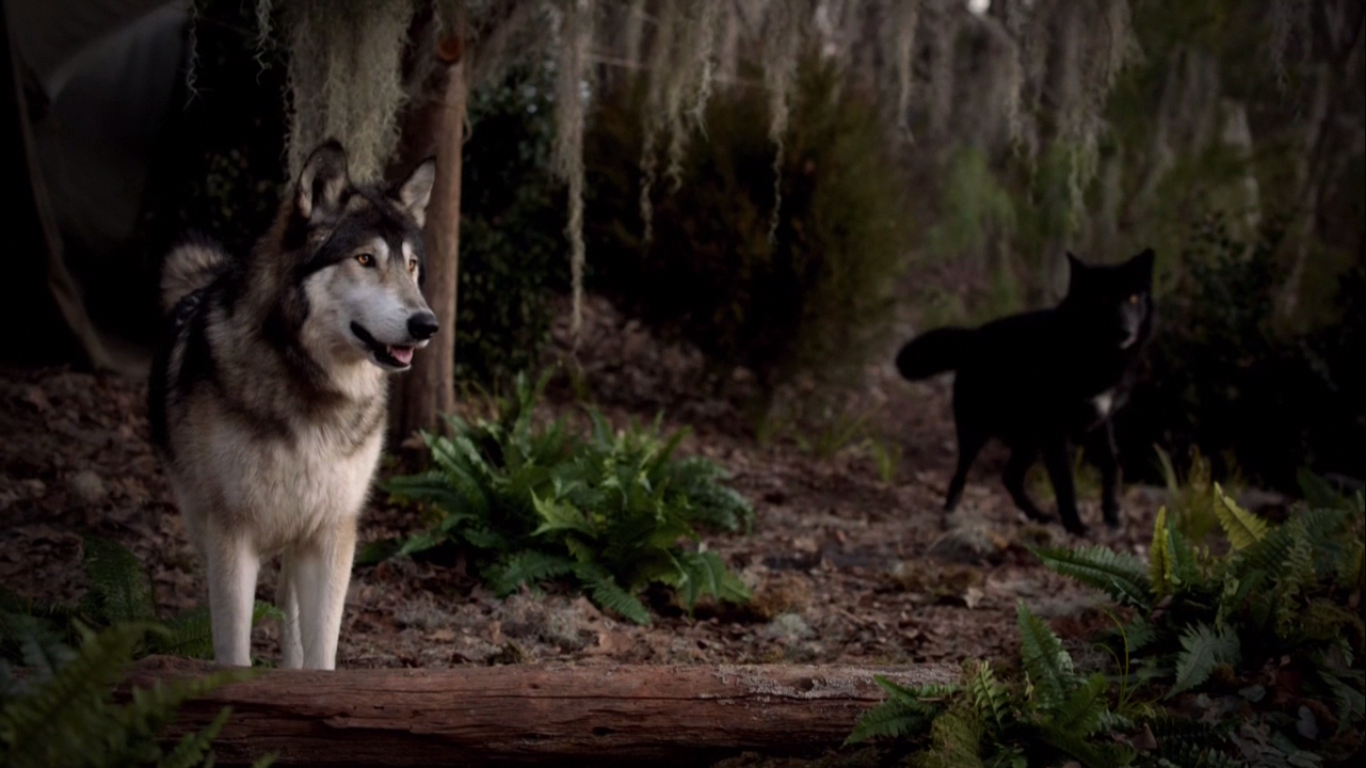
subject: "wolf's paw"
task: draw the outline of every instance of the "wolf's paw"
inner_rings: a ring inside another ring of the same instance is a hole
[[[1064,526],[1069,533],[1079,538],[1088,538],[1090,534],[1090,528],[1084,524],[1078,523],[1074,525],[1069,525],[1065,524]]]

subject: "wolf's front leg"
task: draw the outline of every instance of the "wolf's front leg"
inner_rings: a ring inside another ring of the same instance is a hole
[[[287,668],[301,668],[303,664],[303,653],[300,632],[299,605],[297,592],[292,581],[294,570],[294,564],[290,553],[286,552],[281,561],[277,583],[276,602],[284,617],[281,626],[282,667]]]
[[[1073,475],[1065,438],[1056,438],[1045,441],[1042,447],[1043,459],[1053,487],[1059,514],[1066,530],[1075,535],[1082,536],[1086,534],[1087,528],[1080,520],[1077,508]]]
[[[356,539],[356,520],[348,518],[322,531],[312,540],[294,551],[288,559],[292,567],[289,578],[298,607],[299,627],[303,668],[334,670],[342,614],[352,566]]]
[[[215,660],[218,664],[236,666],[250,666],[251,632],[255,590],[260,564],[260,556],[253,543],[244,537],[212,529],[212,523],[204,551],[207,561],[212,634]]]

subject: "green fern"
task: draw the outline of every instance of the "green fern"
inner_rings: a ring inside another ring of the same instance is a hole
[[[1236,664],[1240,657],[1240,644],[1236,634],[1226,631],[1217,632],[1207,625],[1199,624],[1188,629],[1180,638],[1182,651],[1176,657],[1175,680],[1169,694],[1186,691],[1203,683],[1220,664]]]
[[[1214,483],[1215,502],[1214,508],[1219,520],[1225,531],[1232,546],[1238,550],[1245,549],[1262,540],[1267,534],[1267,523],[1236,504],[1234,500],[1225,495],[1219,484]]]
[[[1046,566],[1052,570],[1104,591],[1120,603],[1141,608],[1150,608],[1153,597],[1153,588],[1144,567],[1136,558],[1098,546],[1074,549],[1056,548],[1040,548],[1034,552]]]
[[[852,744],[879,738],[900,738],[928,730],[933,719],[946,708],[948,701],[962,689],[955,685],[929,685],[910,688],[902,686],[879,675],[874,675],[874,682],[888,693],[888,698],[868,711],[857,723],[845,743]]]
[[[226,710],[207,731],[185,737],[170,753],[164,753],[155,736],[169,723],[182,703],[225,684],[250,677],[252,670],[231,670],[213,674],[203,679],[158,684],[149,689],[133,688],[126,702],[117,706],[112,699],[113,686],[124,677],[147,634],[165,634],[165,630],[148,623],[121,623],[98,633],[77,625],[83,637],[81,647],[56,668],[44,663],[30,667],[30,674],[20,683],[5,686],[0,704],[0,763],[17,768],[29,766],[192,766],[213,761],[207,745],[228,714]]]
[[[212,659],[213,651],[210,611],[207,606],[198,606],[171,617],[163,624],[164,632],[153,633],[148,636],[148,652],[192,658]],[[283,612],[269,603],[257,600],[253,606],[252,620],[254,626],[267,619],[283,620]]]
[[[1072,660],[1055,634],[1020,601],[1017,610],[1017,624],[1021,639],[1021,651],[1022,663],[1037,694],[1041,707],[1047,709],[1061,702],[1066,694],[1073,669]]]
[[[592,601],[604,608],[638,624],[647,625],[651,623],[650,615],[644,604],[636,597],[621,587],[611,575],[597,568],[580,563],[575,569],[576,574],[588,591]]]
[[[103,625],[119,622],[135,622],[155,620],[156,614],[150,581],[133,553],[121,545],[94,536],[85,536],[83,564],[90,586],[83,608],[88,618]]]
[[[546,427],[536,426],[532,413],[548,379],[548,373],[532,385],[525,376],[516,377],[512,396],[497,401],[494,417],[469,421],[450,416],[451,436],[424,435],[435,469],[419,475],[395,478],[384,486],[396,501],[421,503],[442,516],[433,526],[404,540],[376,543],[363,550],[359,562],[367,563],[446,545],[457,547],[499,595],[552,580],[574,583],[601,607],[636,622],[649,622],[649,613],[637,596],[652,583],[674,588],[682,605],[689,611],[705,596],[735,603],[749,599],[748,592],[717,555],[683,545],[701,540],[700,528],[733,531],[749,528],[754,512],[746,500],[724,483],[724,471],[701,457],[679,459],[674,456],[687,431],[663,435],[660,416],[647,426],[632,421],[617,431],[601,413],[590,410],[587,435],[573,435],[560,420]]]
[[[574,572],[576,562],[572,559],[535,550],[525,550],[509,556],[487,570],[487,575],[491,586],[496,594],[501,597],[512,593],[525,584],[533,585],[546,580],[560,577]]]
[[[1159,597],[1172,593],[1173,585],[1171,539],[1167,526],[1167,508],[1164,506],[1159,509],[1155,523],[1150,552],[1149,576],[1154,594]]]

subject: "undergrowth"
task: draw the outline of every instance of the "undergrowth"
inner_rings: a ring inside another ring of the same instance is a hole
[[[219,671],[200,679],[156,683],[150,688],[132,688],[116,702],[114,692],[137,658],[154,652],[207,658],[213,654],[208,610],[196,609],[159,622],[148,578],[133,554],[118,544],[92,537],[85,538],[83,564],[91,587],[79,604],[35,604],[0,588],[0,766],[13,767],[155,766],[165,768],[213,765],[211,742],[231,714],[227,707],[202,731],[187,733],[172,745],[158,735],[186,701],[253,674],[247,669]],[[257,617],[274,609],[258,603]],[[266,757],[255,765],[268,765],[274,758]]]
[[[1307,499],[1284,524],[1273,525],[1243,509],[1212,483],[1209,508],[1226,537],[1218,546],[1198,546],[1161,510],[1156,521],[1149,564],[1103,547],[1039,549],[1036,554],[1050,569],[1102,590],[1118,603],[1113,615],[1116,629],[1102,640],[1114,663],[1109,670],[1081,673],[1058,637],[1022,604],[1019,609],[1022,663],[1017,674],[1001,675],[984,662],[968,663],[958,685],[906,688],[880,678],[890,697],[859,720],[849,742],[892,738],[913,751],[910,764],[922,766],[1046,766],[1078,763],[1088,766],[1315,766],[1360,763],[1366,726],[1363,662],[1363,499],[1346,500],[1307,474],[1303,488]]]
[[[11,620],[36,621],[64,642],[77,643],[83,636],[83,628],[101,629],[126,624],[144,624],[157,627],[156,631],[141,633],[133,647],[134,658],[155,654],[164,654],[209,660],[213,654],[210,614],[207,606],[203,605],[165,617],[159,615],[149,577],[133,553],[117,543],[93,536],[86,536],[83,541],[82,567],[90,587],[80,602],[39,604],[21,598],[0,586],[0,659],[21,662],[22,645],[11,633]],[[268,617],[279,617],[279,610],[267,603],[258,601],[253,612],[253,623]]]
[[[635,424],[616,432],[598,411],[589,410],[591,428],[585,436],[573,433],[563,419],[542,427],[533,422],[533,409],[550,376],[546,374],[533,386],[523,374],[516,378],[513,396],[496,400],[497,416],[472,422],[449,415],[451,437],[423,434],[435,468],[422,474],[394,478],[382,487],[396,499],[424,504],[434,517],[432,527],[404,540],[386,540],[368,546],[357,559],[362,564],[443,547],[458,548],[499,596],[554,581],[568,581],[599,606],[632,621],[648,625],[651,616],[640,595],[653,584],[671,590],[689,613],[703,596],[731,602],[748,601],[748,591],[716,553],[705,550],[697,527],[730,532],[749,529],[754,514],[747,500],[725,484],[723,470],[705,457],[674,458],[674,453],[686,432],[662,435],[658,418],[651,427]]]

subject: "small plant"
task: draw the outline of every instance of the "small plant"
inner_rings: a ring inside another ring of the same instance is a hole
[[[1110,738],[1110,731],[1133,727],[1131,722],[1112,711],[1105,696],[1109,685],[1103,674],[1080,675],[1058,637],[1021,602],[1018,611],[1023,676],[1000,679],[988,662],[971,662],[965,667],[960,685],[905,688],[880,677],[876,680],[890,697],[861,718],[847,742],[853,743],[876,737],[920,736],[914,764],[928,766],[1019,766],[1060,764],[1069,758],[1090,766],[1116,766],[1130,764],[1135,752],[1128,744]]]
[[[754,513],[746,500],[726,485],[721,468],[701,457],[677,459],[672,456],[685,432],[663,437],[658,420],[649,428],[634,424],[616,433],[599,413],[590,410],[591,429],[586,438],[571,434],[562,419],[542,428],[533,424],[534,405],[550,376],[545,374],[534,387],[522,374],[515,378],[515,396],[501,401],[496,419],[470,422],[451,416],[452,437],[424,434],[435,469],[423,474],[394,478],[383,487],[397,499],[427,503],[440,517],[430,529],[405,540],[380,542],[361,552],[360,563],[451,545],[463,549],[498,595],[557,579],[574,581],[597,605],[638,623],[650,623],[649,613],[638,596],[652,583],[672,588],[689,612],[703,595],[737,603],[748,599],[748,592],[714,552],[680,546],[682,540],[701,541],[695,525],[728,532],[749,528]]]
[[[132,552],[117,543],[93,536],[85,536],[83,543],[82,565],[90,586],[83,599],[76,605],[63,604],[35,605],[0,588],[0,612],[34,618],[66,642],[75,643],[81,639],[80,627],[99,629],[125,624],[144,624],[156,626],[157,630],[142,633],[134,647],[134,658],[155,654],[164,654],[203,659],[211,658],[213,653],[210,615],[207,606],[198,606],[163,619],[159,617],[148,576]],[[0,623],[0,659],[20,662],[21,644]],[[267,617],[280,617],[279,609],[258,600],[253,613],[254,624]]]
[[[959,685],[905,688],[879,678],[890,697],[862,718],[848,741],[890,737],[906,740],[917,750],[910,764],[924,766],[1055,766],[1069,759],[1094,768],[1117,766],[1315,766],[1359,761],[1366,721],[1362,662],[1365,631],[1358,609],[1364,586],[1363,497],[1346,501],[1320,481],[1305,495],[1334,505],[1302,509],[1287,522],[1274,527],[1241,508],[1213,484],[1213,512],[1228,541],[1224,555],[1191,544],[1162,509],[1157,519],[1149,564],[1102,547],[1039,550],[1037,554],[1051,569],[1108,592],[1129,615],[1109,641],[1116,668],[1109,674],[1081,674],[1055,634],[1021,604],[1019,612],[1022,664],[1018,674],[1001,677],[985,663],[968,664]]]
[[[1169,454],[1158,445],[1153,447],[1159,460],[1163,478],[1167,488],[1167,507],[1171,513],[1171,525],[1189,541],[1200,544],[1218,525],[1211,462],[1201,455],[1198,446],[1191,446],[1191,458],[1189,468],[1184,479],[1177,471]]]
[[[14,768],[62,766],[151,766],[177,768],[212,764],[211,742],[232,712],[228,706],[201,732],[186,734],[168,751],[157,737],[185,701],[252,675],[251,670],[220,671],[198,680],[180,680],[147,688],[133,688],[123,704],[113,702],[113,687],[124,678],[139,648],[149,645],[149,636],[167,637],[171,632],[152,623],[122,622],[97,633],[76,622],[82,640],[76,650],[62,643],[59,635],[35,617],[0,612],[0,622],[6,634],[20,645],[26,674],[16,677],[7,662],[0,659],[0,764]],[[256,766],[270,765],[273,756],[257,761]]]
[[[1363,505],[1361,497],[1339,508],[1303,509],[1276,527],[1238,506],[1214,483],[1212,508],[1227,537],[1228,553],[1219,556],[1193,544],[1168,520],[1166,507],[1158,513],[1148,567],[1133,558],[1098,547],[1073,550],[1047,549],[1037,552],[1047,567],[1105,591],[1134,614],[1113,642],[1127,667],[1133,662],[1133,682],[1158,689],[1165,700],[1202,710],[1202,717],[1225,725],[1233,744],[1249,729],[1274,735],[1277,748],[1340,757],[1356,748],[1362,736],[1366,707],[1362,658],[1366,633],[1358,607],[1362,591]]]

